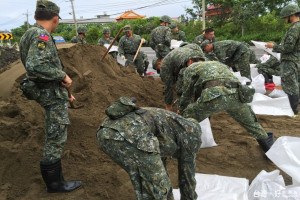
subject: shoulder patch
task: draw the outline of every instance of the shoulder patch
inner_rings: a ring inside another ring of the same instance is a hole
[[[39,38],[46,41],[49,41],[49,36],[44,34],[40,34],[40,37]]]
[[[39,41],[37,45],[38,49],[40,50],[44,50],[46,47],[46,43],[43,41]]]

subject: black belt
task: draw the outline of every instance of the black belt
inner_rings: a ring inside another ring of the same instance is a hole
[[[219,86],[223,86],[229,88],[238,88],[239,84],[238,82],[225,81],[217,80],[212,80],[214,81],[210,81],[206,82],[203,88],[205,89],[211,87]]]

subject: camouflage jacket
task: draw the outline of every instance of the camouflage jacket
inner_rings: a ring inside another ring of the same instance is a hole
[[[105,37],[103,37],[98,40],[98,44],[102,45],[107,44],[111,44],[114,39],[113,37],[110,37],[108,41]],[[116,45],[117,47],[118,43],[116,40],[114,44],[115,45]]]
[[[281,53],[281,60],[292,61],[293,61],[299,65],[300,59],[300,22],[295,22],[295,23],[291,25],[283,38],[280,45],[276,44],[275,44],[273,48],[273,51],[276,52]]]
[[[82,44],[86,44],[86,40],[83,38],[82,40],[78,34],[77,36],[75,36],[71,39],[71,43],[77,43]]]
[[[157,45],[161,44],[162,45],[167,46],[165,47],[170,47],[171,43],[171,32],[170,28],[169,28],[165,26],[161,26],[161,25],[156,28],[152,30],[150,37],[150,45],[153,50],[157,50]]]
[[[122,55],[128,54],[135,55],[136,51],[137,52],[139,45],[141,41],[141,37],[138,35],[132,34],[134,35],[130,38],[125,35],[121,37],[120,41],[119,39],[118,51],[119,49],[119,54]]]
[[[186,36],[184,32],[183,31],[179,30],[176,34],[172,32],[171,33],[171,40],[186,41]]]
[[[173,103],[173,87],[176,83],[179,72],[182,68],[187,67],[186,64],[188,60],[188,58],[192,55],[197,55],[202,53],[201,49],[197,51],[194,47],[195,44],[190,44],[176,49],[170,52],[163,60],[161,66],[160,72],[161,78],[164,83],[164,89],[165,103],[168,105]]]
[[[265,63],[261,63],[256,65],[256,68],[258,68],[258,72],[261,73],[266,73],[266,72],[271,75],[281,76],[280,75],[280,63],[278,59],[272,55],[270,55],[270,57]]]
[[[212,100],[220,96],[225,95],[237,93],[237,88],[230,88],[223,86],[218,86],[210,87],[203,89],[205,85],[208,81],[218,80],[223,81],[236,82],[240,82],[230,71],[227,66],[219,62],[215,61],[208,61],[206,62],[198,62],[191,65],[184,71],[183,82],[182,94],[179,101],[179,110],[181,111],[185,109],[191,102],[194,96],[194,92],[197,91],[199,96],[196,102],[207,102]]]
[[[206,39],[204,34],[202,34],[198,36],[194,39],[194,43],[195,43],[199,45],[205,40],[208,40]],[[209,41],[213,43],[216,42],[215,36]]]
[[[53,100],[58,98],[61,99],[68,100],[67,90],[61,86],[60,87],[60,82],[65,78],[66,74],[63,70],[63,67],[60,59],[58,53],[54,40],[47,30],[38,24],[37,27],[33,27],[26,31],[22,37],[20,41],[20,50],[21,60],[27,72],[26,74],[28,78],[43,87],[50,88],[44,91],[40,101],[48,101],[44,104],[49,104]]]

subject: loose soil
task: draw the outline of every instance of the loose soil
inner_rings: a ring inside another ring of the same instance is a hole
[[[62,160],[64,176],[67,180],[81,179],[84,184],[81,189],[67,194],[47,194],[45,185],[40,174],[39,163],[41,159],[44,141],[44,111],[36,102],[27,100],[22,94],[18,86],[25,75],[16,73],[13,87],[1,83],[0,87],[0,200],[31,199],[53,200],[103,199],[121,200],[136,199],[128,174],[115,163],[99,149],[95,135],[98,127],[106,116],[104,112],[105,108],[121,96],[136,97],[138,106],[164,107],[163,96],[163,84],[159,78],[147,77],[143,78],[138,75],[133,67],[126,68],[120,65],[109,55],[101,61],[106,48],[96,45],[81,45],[69,46],[60,46],[59,53],[67,73],[74,80],[71,89],[78,102],[85,106],[80,109],[69,109],[71,124],[68,128],[68,140],[65,146]],[[197,173],[214,174],[247,178],[251,181],[262,170],[271,171],[278,168],[266,159],[256,141],[226,113],[222,112],[211,117],[211,124],[217,147],[200,149],[197,158]],[[258,116],[259,121],[266,131],[275,133],[275,138],[282,136],[299,136],[298,131],[300,127],[299,118],[271,116]],[[169,159],[168,167],[173,187],[178,189],[177,172],[177,161]],[[1,93],[6,87],[10,87],[10,94],[4,98]],[[290,177],[284,175],[286,182],[291,183]],[[20,65],[19,61],[16,65]]]

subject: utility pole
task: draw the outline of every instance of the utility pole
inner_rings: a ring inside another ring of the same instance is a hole
[[[26,20],[27,25],[27,29],[29,29],[29,23],[28,19],[29,13],[28,15],[28,10],[27,8],[27,13],[22,14],[25,15],[26,15],[27,21]]]
[[[76,35],[78,35],[77,30],[77,23],[75,13],[73,2],[75,0],[70,0],[72,8],[73,18],[75,26]]]
[[[202,0],[202,26],[204,31],[205,29],[205,11],[206,5],[205,4],[205,0]]]

